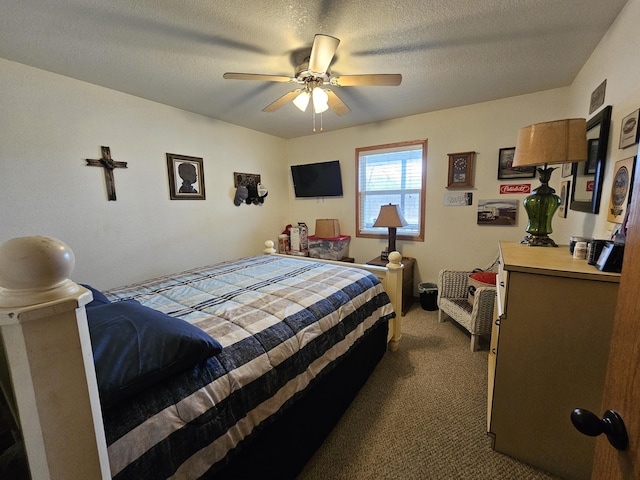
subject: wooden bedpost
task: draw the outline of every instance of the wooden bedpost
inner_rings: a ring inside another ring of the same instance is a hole
[[[390,298],[396,314],[396,318],[389,323],[390,329],[389,349],[392,351],[397,351],[401,337],[402,295],[403,271],[402,254],[396,251],[389,253],[389,262],[386,266],[388,270],[385,282],[384,283],[385,289]]]
[[[36,236],[15,238],[0,245],[0,388],[0,394],[4,393],[22,433],[29,467],[32,479],[107,479],[111,478],[89,333],[84,305],[92,300],[91,292],[67,279],[76,263],[73,253],[63,242],[50,237]]]

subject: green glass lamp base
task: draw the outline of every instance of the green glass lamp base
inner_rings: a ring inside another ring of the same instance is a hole
[[[553,232],[552,227],[552,220],[554,214],[561,202],[560,197],[555,194],[555,190],[547,185],[554,167],[546,168],[546,164],[544,168],[538,168],[539,178],[541,182],[540,186],[533,190],[531,195],[527,196],[523,201],[524,206],[528,216],[528,223],[526,231],[529,234],[520,242],[529,246],[548,246],[557,247],[557,245],[548,235]]]

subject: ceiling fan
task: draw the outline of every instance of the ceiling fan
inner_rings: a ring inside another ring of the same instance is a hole
[[[253,80],[290,83],[298,83],[301,87],[285,94],[264,108],[262,112],[274,112],[291,101],[300,111],[305,111],[311,99],[315,113],[321,113],[330,108],[338,115],[344,115],[352,110],[330,89],[322,87],[329,85],[338,87],[359,86],[395,86],[400,85],[402,78],[401,74],[371,74],[331,76],[330,66],[341,40],[332,36],[321,34],[316,34],[310,52],[296,68],[293,77],[263,74],[239,73],[227,72],[222,76],[226,79]]]

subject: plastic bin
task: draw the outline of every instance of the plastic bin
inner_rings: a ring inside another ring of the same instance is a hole
[[[425,282],[420,284],[419,282],[418,289],[420,296],[421,305],[424,310],[433,311],[438,310],[437,299],[438,292],[437,285],[438,284]]]

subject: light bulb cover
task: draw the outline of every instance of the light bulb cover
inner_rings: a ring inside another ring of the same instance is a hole
[[[306,91],[301,90],[299,95],[293,100],[293,104],[300,110],[303,112],[305,112],[307,108],[310,98],[310,94]]]
[[[328,103],[328,95],[325,90],[319,87],[315,87],[312,92],[313,104],[315,113],[321,113],[325,111],[329,108]]]

